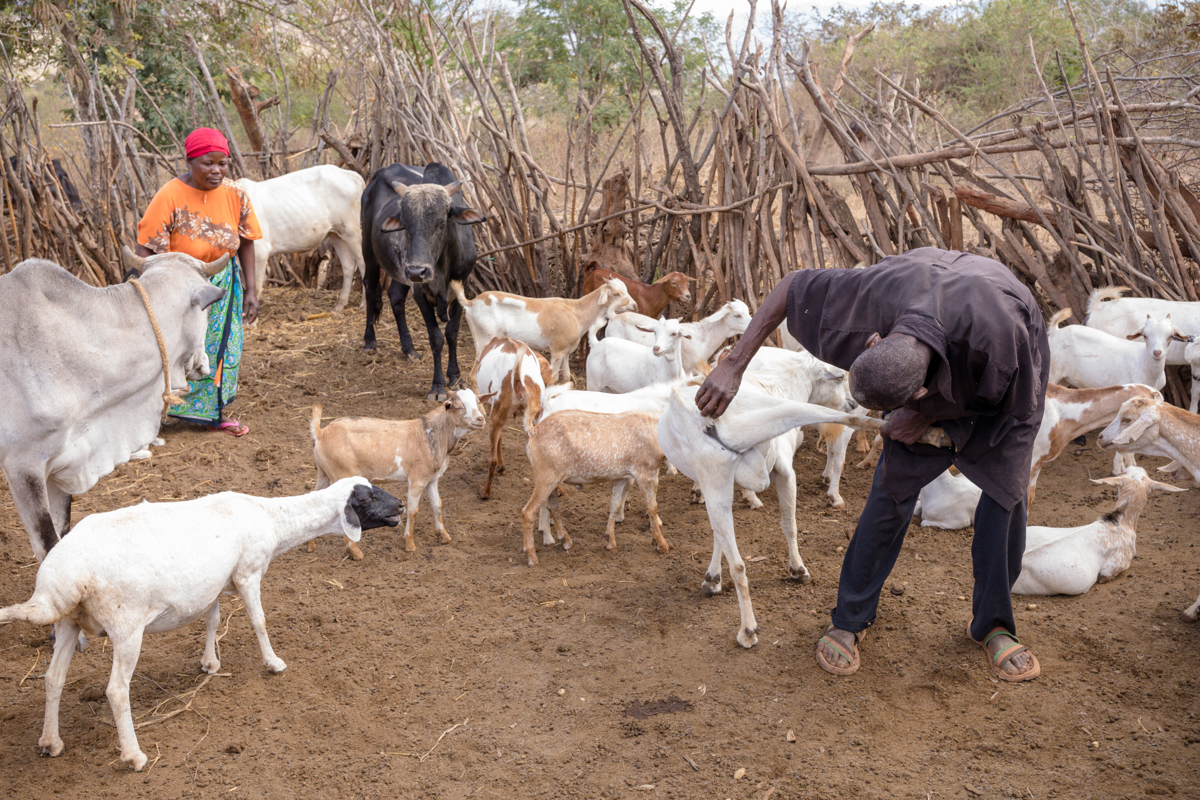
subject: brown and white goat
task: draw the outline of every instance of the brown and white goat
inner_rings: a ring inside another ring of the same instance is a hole
[[[695,280],[679,272],[671,272],[651,284],[642,283],[610,270],[601,268],[593,268],[585,274],[582,291],[585,295],[599,288],[607,281],[613,279],[621,281],[626,287],[631,298],[637,303],[638,312],[654,319],[665,312],[672,301],[676,301],[687,306],[692,298],[688,283]]]
[[[523,378],[528,375],[543,389],[552,382],[549,361],[521,342],[507,338],[494,338],[486,346],[472,369],[471,380],[475,385],[482,406],[489,417],[491,446],[487,479],[479,492],[480,499],[489,499],[495,475],[505,473],[505,466],[502,448],[503,430],[514,411],[523,407],[525,401],[517,399],[514,388],[523,386]]]
[[[613,314],[638,309],[620,280],[610,280],[596,290],[578,299],[552,298],[532,298],[495,291],[483,292],[471,301],[466,298],[461,281],[451,281],[451,289],[464,308],[479,357],[488,342],[497,337],[509,337],[525,343],[532,348],[550,352],[551,375],[562,375],[562,382],[569,382],[571,377],[568,357],[589,329],[603,325]]]
[[[350,417],[335,420],[322,430],[320,426],[322,405],[314,405],[310,428],[314,443],[313,455],[317,471],[316,489],[321,489],[345,477],[360,475],[373,482],[408,480],[404,542],[406,551],[415,551],[412,533],[414,520],[422,493],[427,494],[434,511],[435,525],[443,544],[453,541],[443,523],[438,481],[448,467],[450,453],[463,435],[483,427],[484,419],[472,390],[465,389],[454,392],[434,410],[417,419],[400,421]],[[364,555],[356,543],[347,538],[347,548],[354,560],[361,560]],[[311,553],[315,548],[311,541],[308,548]]]
[[[1044,465],[1058,458],[1069,442],[1081,435],[1107,425],[1116,415],[1122,404],[1128,399],[1139,397],[1161,400],[1163,396],[1159,392],[1144,384],[1129,384],[1092,389],[1070,389],[1051,383],[1046,387],[1046,403],[1041,425],[1034,443],[1031,472],[1028,491],[1029,502],[1033,501],[1040,472]]]
[[[553,494],[560,483],[579,485],[612,482],[610,508],[606,527],[607,549],[616,549],[615,523],[623,502],[627,482],[634,481],[641,490],[650,520],[652,536],[660,554],[671,549],[662,535],[656,500],[660,465],[665,460],[657,438],[658,415],[635,412],[604,414],[572,410],[553,413],[535,425],[541,410],[541,390],[531,378],[525,377],[523,389],[526,396],[525,424],[527,435],[527,451],[533,472],[534,486],[530,499],[522,509],[523,545],[530,567],[538,564],[533,537],[534,521],[545,504],[562,538],[564,550],[572,547],[572,540],[562,522]],[[543,544],[550,545],[555,541],[547,528],[543,533]]]

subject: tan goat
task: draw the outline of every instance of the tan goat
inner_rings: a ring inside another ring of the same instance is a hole
[[[572,541],[563,524],[553,494],[560,483],[576,485],[612,482],[612,492],[606,529],[607,549],[616,549],[615,522],[622,505],[627,483],[635,480],[642,493],[650,520],[652,536],[659,552],[665,554],[671,548],[662,535],[656,500],[659,472],[664,457],[657,438],[658,415],[635,412],[604,414],[573,410],[557,412],[534,424],[541,411],[541,390],[531,378],[525,377],[523,390],[526,395],[527,450],[534,477],[533,494],[523,509],[523,544],[530,567],[538,564],[533,537],[534,521],[543,505],[547,505],[561,535],[564,549],[572,547]],[[555,542],[548,529],[543,532],[543,543],[549,545]]]
[[[414,520],[422,493],[426,493],[433,508],[436,528],[444,544],[452,541],[443,523],[438,481],[448,467],[449,455],[462,436],[483,427],[485,420],[472,390],[464,389],[455,392],[434,410],[417,419],[400,421],[350,417],[335,420],[322,430],[320,426],[322,405],[314,405],[310,429],[314,442],[313,455],[317,470],[317,489],[321,489],[344,477],[360,475],[373,482],[408,480],[404,542],[406,551],[415,551],[412,532]],[[355,561],[364,557],[358,545],[347,538],[347,548]],[[311,553],[315,548],[311,541],[307,548]]]
[[[551,374],[566,382],[571,380],[569,357],[589,329],[602,325],[615,314],[625,311],[636,311],[637,307],[623,283],[614,279],[606,282],[598,289],[578,299],[552,298],[534,298],[494,291],[483,292],[471,301],[466,298],[461,281],[451,281],[451,290],[464,308],[478,357],[488,342],[497,337],[511,337],[535,349],[549,351]]]

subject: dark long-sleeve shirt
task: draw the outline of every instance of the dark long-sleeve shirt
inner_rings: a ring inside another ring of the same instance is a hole
[[[956,446],[955,463],[965,475],[1008,510],[1026,495],[1034,439],[1042,418],[1049,365],[1049,351],[1044,322],[1030,291],[1001,263],[974,254],[923,248],[885,258],[873,267],[859,270],[807,270],[795,274],[788,294],[787,319],[790,333],[816,357],[848,370],[872,334],[908,333],[934,351],[925,384],[930,394],[909,406],[941,426]],[[897,501],[913,496],[928,479],[919,463],[925,445],[891,447],[883,485]]]

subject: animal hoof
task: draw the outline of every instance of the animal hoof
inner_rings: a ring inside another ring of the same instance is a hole
[[[840,510],[844,510],[846,505],[844,499],[840,497],[835,499],[831,498],[830,503],[831,508]]]
[[[64,748],[62,740],[58,738],[47,740],[39,740],[38,745],[40,749],[39,751],[41,755],[51,757],[56,757],[62,754]]]
[[[414,351],[405,354],[408,361],[413,362],[418,362],[423,359],[423,355]]]
[[[411,539],[405,540],[405,548],[406,552],[415,552],[415,543]]]
[[[528,554],[528,566],[533,567],[538,566],[539,562],[537,556],[534,554]]]
[[[1186,611],[1181,613],[1179,617],[1180,621],[1187,623],[1195,623],[1199,616],[1195,613],[1189,615]]]
[[[266,662],[267,668],[273,673],[278,674],[284,672],[287,668],[286,663],[279,659],[276,659],[272,662]]]
[[[792,581],[804,585],[808,584],[812,582],[812,575],[805,569],[798,571],[791,571],[789,578]]]
[[[220,661],[215,661],[208,664],[202,663],[201,667],[203,672],[207,674],[214,674],[219,672],[220,668]]]
[[[722,590],[722,586],[720,581],[711,581],[707,579],[701,584],[700,589],[702,596],[707,597],[711,597],[715,595],[720,594]]]
[[[136,753],[129,757],[122,756],[122,760],[130,763],[134,770],[139,772],[144,768],[148,761],[148,757],[144,753],[139,750]]]
[[[657,549],[660,554],[668,554],[670,550],[670,544],[664,540],[656,545]]]
[[[427,402],[443,402],[448,399],[448,393],[444,390],[439,391],[431,391],[427,396]]]
[[[756,645],[758,640],[757,629],[752,630],[744,629],[737,636],[738,643],[744,648],[749,649]]]
[[[368,345],[364,346],[363,353],[368,356],[372,356],[376,355],[378,351],[376,345]]]
[[[506,471],[506,466],[502,464],[497,467],[497,474],[502,475],[504,475]]]

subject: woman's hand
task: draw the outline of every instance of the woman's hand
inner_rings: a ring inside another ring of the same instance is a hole
[[[905,407],[901,407],[889,415],[881,431],[882,436],[907,445],[914,445],[934,420],[925,417],[917,412]]]
[[[254,323],[258,317],[259,309],[259,304],[256,292],[246,291],[244,298],[244,323],[249,324]]]
[[[731,359],[726,359],[716,367],[698,390],[695,401],[703,417],[719,417],[727,409],[739,390],[742,372],[731,365]]]

